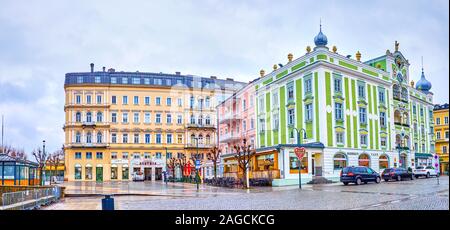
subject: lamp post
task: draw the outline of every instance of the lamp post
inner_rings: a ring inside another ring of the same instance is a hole
[[[303,131],[304,132],[303,135],[304,133],[303,139],[306,139],[306,130],[303,128],[300,130],[294,127],[293,130],[295,130],[297,134],[297,144],[300,145],[302,144],[301,132]],[[302,160],[298,159],[299,163],[298,161],[299,171],[298,169],[299,175],[299,189],[302,189],[301,182],[301,161]]]
[[[196,171],[196,178],[197,192],[199,189],[199,171],[197,167],[197,161],[199,157],[199,150],[198,145],[199,139],[196,137],[193,138],[196,140],[196,144],[197,154],[195,156],[195,161],[194,163]]]
[[[42,152],[43,157],[42,162],[43,160],[43,166],[41,170],[42,170],[41,175],[42,173],[42,179],[41,177],[42,183],[42,185],[45,185],[45,171],[46,161],[45,157],[46,159],[45,148],[45,142],[47,141],[43,140],[43,154]]]

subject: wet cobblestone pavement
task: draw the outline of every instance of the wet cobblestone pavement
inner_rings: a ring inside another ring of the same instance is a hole
[[[166,184],[159,182],[125,182],[97,184],[93,183],[65,183],[66,191],[69,195],[91,194],[115,194],[115,209],[122,210],[212,210],[218,209],[235,210],[293,209],[346,210],[375,209],[380,210],[449,210],[449,176],[441,176],[439,186],[436,178],[418,179],[412,181],[390,182],[383,182],[379,184],[370,184],[357,186],[353,185],[345,186],[340,183],[323,185],[305,185],[301,191],[297,186],[281,187],[276,188],[266,187],[253,188],[249,190],[239,189],[220,188],[202,185],[198,192],[195,184],[170,183]],[[101,196],[89,196],[85,197],[66,197],[60,202],[44,208],[52,210],[82,210],[101,209]]]

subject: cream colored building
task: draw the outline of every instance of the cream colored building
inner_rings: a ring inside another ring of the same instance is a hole
[[[162,180],[162,172],[167,170],[167,159],[186,156],[189,160],[198,151],[202,164],[206,162],[206,154],[210,147],[214,146],[217,140],[216,133],[217,122],[215,106],[239,89],[245,86],[245,83],[237,82],[232,79],[221,80],[214,77],[206,78],[189,75],[173,74],[130,72],[116,72],[112,69],[95,72],[91,63],[91,72],[77,73],[67,73],[65,81],[65,123],[64,127],[65,135],[65,180],[72,181],[112,181],[131,180],[134,172],[142,172],[146,180]]]

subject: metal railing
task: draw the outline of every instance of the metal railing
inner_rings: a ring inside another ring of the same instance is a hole
[[[28,190],[16,192],[6,193],[2,193],[2,200],[0,210],[21,210],[34,209],[44,205],[49,205],[49,204],[57,201],[61,196],[61,187],[53,187],[51,188],[47,188]]]

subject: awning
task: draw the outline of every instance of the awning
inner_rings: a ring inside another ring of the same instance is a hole
[[[424,159],[433,158],[433,155],[428,153],[415,153],[415,158],[419,158]]]

